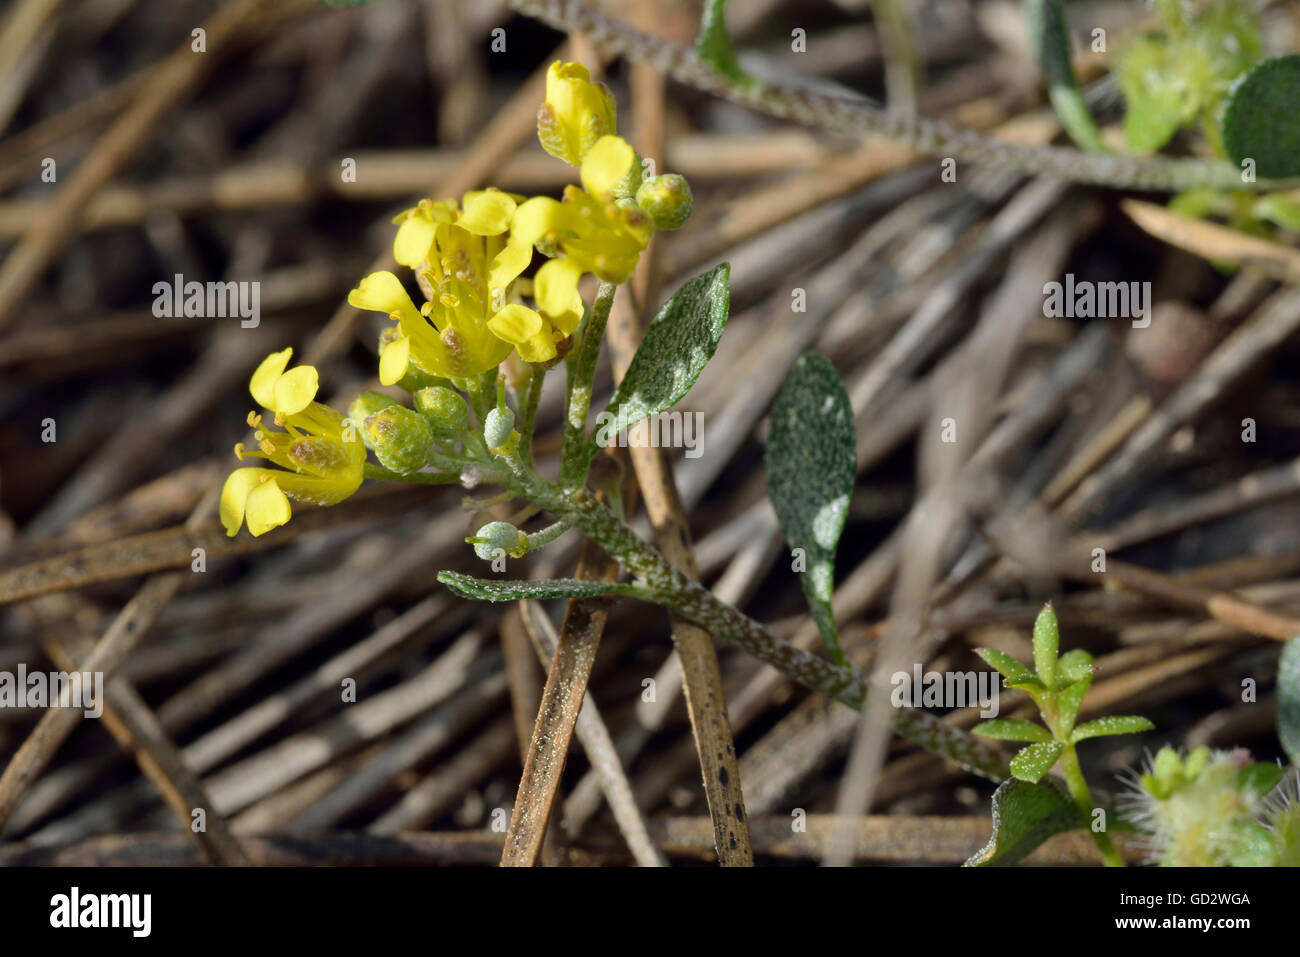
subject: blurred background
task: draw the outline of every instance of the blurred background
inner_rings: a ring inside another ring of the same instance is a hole
[[[264,355],[287,345],[321,369],[322,393],[345,404],[373,380],[381,317],[348,308],[346,292],[389,251],[396,212],[483,185],[555,196],[577,171],[543,154],[534,134],[545,66],[562,55],[603,71],[620,104],[620,132],[693,187],[696,213],[681,232],[659,236],[639,287],[648,315],[680,282],[729,260],[733,316],[719,351],[681,407],[704,415],[704,455],[668,450],[702,578],[721,596],[808,648],[817,641],[766,497],[761,461],[767,410],[793,360],[808,348],[830,357],[848,384],[857,420],[859,480],[838,559],[836,608],[846,649],[867,666],[884,631],[906,542],[939,524],[941,560],[924,582],[926,670],[984,670],[971,649],[988,645],[1028,659],[1028,628],[1043,600],[1055,599],[1066,647],[1088,647],[1101,665],[1089,709],[1148,715],[1157,731],[1095,743],[1085,760],[1101,792],[1163,743],[1249,747],[1261,761],[1279,757],[1271,698],[1279,644],[1206,609],[1205,596],[1225,589],[1287,621],[1300,611],[1300,403],[1292,332],[1300,306],[1274,269],[1217,266],[1136,222],[1119,192],[963,165],[945,182],[937,158],[777,120],[645,72],[489,0],[389,0],[358,8],[246,1],[8,0],[0,25],[0,671],[69,668],[106,637],[136,630],[103,719],[42,731],[40,709],[0,708],[0,759],[38,772],[0,782],[1,863],[496,863],[545,677],[536,652],[564,609],[464,603],[435,582],[440,568],[482,573],[464,539],[484,517],[461,506],[462,490],[374,486],[332,510],[303,509],[273,535],[224,537],[212,498],[245,435],[248,375]],[[1021,5],[1005,0],[926,0],[905,4],[917,76],[887,80],[898,54],[867,1],[733,0],[727,24],[748,70],[879,103],[885,100],[1034,146],[1063,142],[1030,50]],[[607,745],[574,742],[547,842],[547,864],[642,864],[608,806],[609,775],[624,779],[661,861],[712,863],[713,839],[666,616],[629,602],[612,608],[589,685]],[[807,693],[736,649],[718,648],[754,853],[760,863],[817,863],[858,723],[854,712]],[[992,785],[895,739],[853,854],[862,863],[959,863],[985,843]],[[1144,3],[1070,3],[1080,76],[1103,128],[1117,124],[1124,102],[1087,37],[1099,27],[1117,44],[1151,21]],[[1153,283],[1153,325],[1045,316],[1041,288],[1064,277]],[[185,280],[260,282],[260,320],[156,316],[154,285]],[[701,12],[690,0],[609,0],[606,13],[689,46]],[[580,548],[573,536],[526,561],[526,577],[571,576]],[[1269,51],[1295,49],[1296,3],[1262,7]],[[538,453],[545,470],[559,448],[559,381],[543,395]],[[935,463],[939,422],[955,415],[963,427],[961,467]],[[1063,836],[1039,852],[1044,862],[1096,863],[1086,837]],[[1113,562],[1104,576],[1061,559],[1099,546]],[[954,709],[948,720],[969,728],[978,709]],[[590,748],[618,759],[602,778]],[[1294,253],[1294,233],[1270,240]]]

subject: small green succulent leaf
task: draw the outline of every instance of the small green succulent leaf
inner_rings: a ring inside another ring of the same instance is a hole
[[[1054,688],[1059,646],[1059,631],[1058,622],[1051,603],[1046,603],[1034,623],[1032,643],[1036,675],[1047,689]]]
[[[1064,744],[1055,741],[1031,744],[1016,754],[1010,762],[1010,768],[1014,777],[1023,781],[1036,782],[1051,769],[1064,749]]]
[[[722,76],[738,86],[747,87],[753,84],[752,78],[742,70],[737,60],[725,23],[725,10],[728,0],[706,0],[702,13],[700,30],[696,43],[696,52],[699,58]]]
[[[1026,666],[1011,656],[991,648],[980,648],[975,651],[983,660],[1009,680],[1020,680],[1033,676]]]
[[[589,455],[613,441],[619,433],[646,418],[671,408],[689,391],[716,350],[727,323],[729,307],[729,264],[724,264],[683,284],[656,314],[610,402],[598,419],[601,423],[590,438]]]
[[[1093,655],[1082,649],[1074,649],[1061,656],[1058,662],[1056,671],[1058,682],[1062,685],[1067,685],[1093,673],[1094,668]]]
[[[1042,682],[1036,676],[1030,675],[1028,676],[1014,680],[1008,679],[1004,681],[1004,686],[1011,689],[1024,691],[1036,699],[1047,690]]]
[[[1285,644],[1279,659],[1277,682],[1277,722],[1278,734],[1283,748],[1293,765],[1300,766],[1300,638],[1293,638]]]
[[[1230,158],[1239,165],[1248,159],[1254,161],[1256,175],[1261,178],[1284,178],[1300,176],[1300,112],[1295,108],[1300,99],[1300,54],[1291,54],[1263,61],[1241,75],[1229,90],[1222,120],[1223,145]]]
[[[1115,74],[1126,104],[1123,126],[1125,143],[1132,152],[1145,155],[1154,152],[1166,144],[1179,128],[1195,117],[1198,104],[1180,75],[1177,66],[1177,55],[1166,38],[1159,36],[1145,36],[1133,40],[1116,57]]]
[[[1057,704],[1061,733],[1067,735],[1074,726],[1081,705],[1093,679],[1091,671],[1077,680],[1067,685],[1057,693]]]
[[[1146,718],[1132,715],[1125,716],[1108,716],[1088,722],[1075,728],[1071,736],[1071,742],[1077,742],[1096,737],[1142,732],[1154,729],[1154,725]]]
[[[1252,793],[1255,797],[1262,797],[1270,793],[1281,780],[1285,773],[1283,768],[1276,764],[1264,762],[1255,762],[1242,769],[1237,775],[1238,789]]]
[[[1050,780],[1034,783],[1013,778],[1002,783],[995,792],[992,801],[992,833],[987,845],[965,862],[965,866],[1004,866],[1018,862],[1055,834],[1086,827],[1086,823],[1078,808],[1055,782]]]
[[[805,564],[798,577],[825,647],[839,664],[848,664],[840,648],[832,608],[833,578],[835,552],[846,521],[856,472],[856,441],[851,404],[846,389],[831,362],[812,352],[798,358],[772,409],[770,435],[765,455],[769,496],[789,546],[802,552]]]
[[[972,733],[994,739],[1021,742],[1049,742],[1053,740],[1051,733],[1041,725],[1027,720],[1017,719],[991,719],[980,723],[972,729]]]
[[[613,583],[572,579],[501,580],[481,579],[450,571],[443,571],[438,574],[438,580],[459,597],[497,602],[525,599],[587,598],[605,595],[642,595],[642,590],[633,583]]]

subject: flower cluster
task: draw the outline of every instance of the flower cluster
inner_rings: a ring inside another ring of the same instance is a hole
[[[566,187],[562,198],[526,197],[491,188],[467,193],[459,199],[425,200],[395,217],[394,260],[410,272],[423,300],[419,306],[399,275],[386,269],[367,275],[347,297],[353,307],[385,313],[393,322],[380,339],[379,381],[426,397],[412,410],[376,402],[355,404],[351,419],[315,401],[319,377],[309,365],[286,371],[291,349],[270,355],[254,374],[249,391],[284,431],[266,430],[260,415],[249,414],[258,449],[235,448],[239,457],[261,457],[280,468],[239,468],[229,476],[221,497],[221,520],[231,536],[245,523],[253,535],[261,534],[290,520],[290,501],[332,505],[355,493],[366,472],[367,447],[390,474],[411,475],[440,460],[454,463],[467,446],[465,436],[448,434],[443,413],[458,389],[474,397],[484,377],[514,353],[539,376],[569,349],[587,308],[578,287],[585,274],[615,285],[630,278],[656,230],[678,228],[690,212],[691,194],[683,177],[673,175],[644,177],[642,159],[618,133],[614,95],[580,64],[556,62],[548,69],[545,101],[538,114],[538,138],[549,153],[579,169],[580,184]],[[480,409],[480,431],[509,411],[499,398],[495,410]],[[529,279],[535,253],[545,259]],[[421,415],[430,423],[428,430],[410,420]],[[497,450],[508,447],[489,441],[487,447]]]

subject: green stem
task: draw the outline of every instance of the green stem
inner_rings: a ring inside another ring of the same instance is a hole
[[[595,371],[605,328],[617,286],[602,281],[585,323],[578,356],[568,365],[570,376],[560,475],[560,485],[565,488],[579,488],[584,484],[587,440],[586,425],[590,408]]]
[[[513,474],[507,479],[520,495],[578,527],[642,582],[653,600],[705,629],[716,638],[732,643],[809,689],[860,710],[866,701],[867,682],[855,667],[844,668],[779,638],[742,612],[715,597],[706,587],[681,573],[585,489],[564,489],[542,479],[525,466],[517,451],[506,458]],[[1010,774],[1005,757],[996,748],[922,711],[901,707],[894,721],[894,730],[904,738],[992,780],[1002,781]]]
[[[533,461],[532,440],[546,370],[539,366],[531,366],[531,373],[524,396],[517,428],[520,435],[520,445],[523,450],[524,461],[531,467]]]
[[[556,540],[567,531],[573,527],[571,523],[562,519],[534,533],[527,533],[530,551],[544,546]]]
[[[367,462],[364,467],[364,477],[369,479],[438,485],[455,484],[460,484],[460,474],[425,472],[417,472],[406,474],[398,473],[378,465]]]
[[[1069,791],[1089,828],[1098,847],[1105,865],[1109,867],[1124,867],[1125,863],[1105,830],[1099,831],[1093,830],[1090,825],[1093,813],[1096,807],[1079,764],[1075,747],[1072,743],[1067,742],[1060,758],[1060,765]]]

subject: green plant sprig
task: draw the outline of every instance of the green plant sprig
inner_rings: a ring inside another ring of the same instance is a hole
[[[986,648],[977,650],[982,659],[1004,676],[1003,686],[1025,692],[1038,708],[1043,724],[1021,719],[993,719],[980,723],[972,733],[994,739],[1028,743],[1010,762],[1012,777],[1035,784],[1058,763],[1068,790],[1085,822],[1093,818],[1096,806],[1078,760],[1075,745],[1089,738],[1153,730],[1152,722],[1140,716],[1109,716],[1076,725],[1080,707],[1095,675],[1092,656],[1081,648],[1059,655],[1059,626],[1052,605],[1048,602],[1035,620],[1032,640],[1034,663],[1033,671],[1006,653]],[[1106,866],[1125,866],[1104,827],[1092,832]]]

